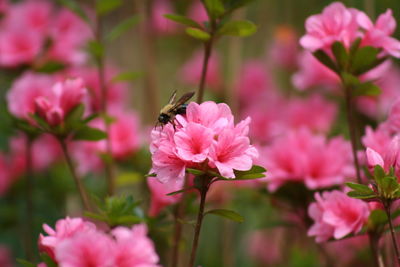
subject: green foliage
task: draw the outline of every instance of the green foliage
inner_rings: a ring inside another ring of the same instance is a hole
[[[216,209],[208,211],[203,215],[211,214],[223,217],[233,221],[241,223],[244,222],[244,218],[238,213],[234,211],[225,209]]]
[[[183,25],[188,26],[193,28],[197,28],[202,29],[202,27],[200,24],[193,20],[187,17],[181,15],[173,14],[165,14],[164,17],[166,17],[168,19]]]
[[[84,10],[82,8],[75,0],[57,0],[60,4],[64,6],[70,10],[78,16],[89,25],[91,24],[91,21]]]
[[[382,63],[381,59],[376,58],[381,50],[374,47],[368,46],[364,46],[366,47],[361,47],[357,49],[354,53],[354,54],[350,59],[350,64],[349,71],[354,74],[356,75],[360,75],[372,69],[381,63]]]
[[[77,130],[73,135],[73,139],[76,140],[98,141],[107,138],[107,133],[99,129],[90,127],[89,126],[85,126]]]
[[[22,259],[16,259],[17,262],[24,267],[36,267],[37,265],[26,260]]]
[[[143,77],[143,72],[123,72],[117,75],[118,76],[113,77],[112,82],[132,81],[137,79]]]
[[[229,21],[222,26],[218,31],[217,34],[220,35],[227,35],[243,37],[249,36],[253,34],[257,31],[257,26],[253,23],[249,21],[245,20],[240,20],[242,21]]]
[[[87,50],[92,57],[97,61],[103,57],[104,55],[104,46],[99,42],[94,40],[90,40],[92,41],[89,41],[87,46]]]
[[[123,1],[121,0],[96,0],[96,13],[101,16],[106,15],[118,8],[123,4]]]
[[[349,56],[345,48],[342,43],[337,41],[332,46],[332,51],[334,55],[338,65],[340,69],[346,69],[348,62]]]
[[[339,69],[337,67],[335,63],[329,55],[327,54],[322,50],[318,50],[313,53],[314,57],[316,57],[320,62],[333,71],[337,73],[339,73]]]
[[[87,212],[86,211],[85,216],[87,217],[107,223],[110,227],[123,226],[129,226],[143,222],[145,219],[142,211],[139,207],[140,202],[134,201],[133,196],[116,196],[114,197],[109,197],[105,199],[104,203],[97,201],[99,209],[99,213]]]
[[[195,189],[194,185],[193,187],[187,187],[180,190],[168,193],[167,196],[170,196],[182,193],[190,190]]]
[[[221,0],[202,0],[209,16],[214,19],[221,17],[225,12],[225,8]]]
[[[37,72],[46,73],[50,74],[56,72],[60,71],[64,69],[65,69],[65,65],[63,63],[55,61],[48,61],[43,65],[41,66],[36,69]]]
[[[121,22],[116,26],[107,34],[106,39],[108,41],[113,41],[119,37],[124,33],[136,25],[141,21],[141,17],[137,15],[134,15],[126,19]]]
[[[208,41],[211,37],[209,33],[203,30],[196,28],[188,27],[190,28],[186,28],[186,33],[190,36],[196,39],[203,41]]]
[[[40,256],[43,263],[44,262],[46,265],[46,267],[57,267],[58,265],[48,254],[44,253],[43,252]]]

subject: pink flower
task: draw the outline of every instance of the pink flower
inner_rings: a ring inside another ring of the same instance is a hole
[[[9,1],[7,0],[0,0],[0,13],[6,13],[8,11],[9,7]]]
[[[308,231],[308,236],[315,236],[318,243],[327,241],[331,238],[340,239],[351,233],[358,233],[366,222],[370,213],[367,202],[366,203],[361,200],[348,197],[346,194],[340,191],[335,190],[330,192],[325,191],[321,194],[317,193],[315,195],[316,202],[311,204],[308,211],[310,216],[314,221],[314,223]]]
[[[62,9],[57,15],[49,30],[53,42],[48,52],[48,58],[54,60],[72,64],[83,64],[87,58],[87,54],[83,51],[83,47],[91,36],[90,29],[86,23],[68,9]]]
[[[5,267],[12,267],[13,265],[12,261],[11,252],[9,248],[3,245],[0,245],[0,266]]]
[[[112,239],[104,233],[97,231],[87,231],[85,232],[78,232],[73,236],[60,242],[57,246],[55,251],[56,259],[60,267],[111,267],[116,266],[114,262],[115,245]]]
[[[306,30],[306,34],[300,40],[300,44],[306,49],[313,52],[319,49],[330,49],[330,46],[336,41],[340,41],[347,47],[349,47],[351,43],[357,36],[358,24],[357,26],[356,17],[359,13],[357,10],[345,7],[341,2],[332,2],[329,6],[325,7],[321,14],[311,16],[307,19],[305,24]]]
[[[1,196],[5,195],[14,182],[15,181],[15,177],[13,174],[12,170],[9,165],[9,163],[6,156],[2,154],[0,154],[0,196]]]
[[[299,130],[290,132],[287,135],[275,140],[271,145],[264,148],[261,152],[261,159],[264,167],[268,169],[269,175],[264,179],[269,182],[268,189],[274,191],[284,184],[291,181],[304,183],[310,189],[323,188],[341,184],[345,181],[345,178],[350,176],[354,173],[350,148],[349,143],[338,137],[330,140],[320,135],[313,135],[306,127]]]
[[[0,32],[0,66],[7,67],[16,67],[20,65],[26,64],[30,64],[34,61],[41,51],[44,40],[42,35],[38,32],[26,30],[27,31],[16,31],[12,29],[7,29],[4,31]]]
[[[388,145],[383,152],[379,153],[371,148],[367,147],[366,152],[366,156],[368,165],[372,170],[376,165],[380,165],[387,173],[390,169],[390,167],[393,167],[396,173],[396,175],[400,175],[400,161],[398,160],[400,155],[400,140],[398,136],[394,136]]]
[[[56,248],[61,244],[64,240],[69,239],[76,235],[80,234],[84,234],[88,232],[94,232],[96,229],[95,225],[89,222],[85,222],[80,218],[71,218],[67,217],[64,219],[58,220],[55,226],[55,230],[46,224],[42,225],[44,230],[49,236],[44,236],[40,233],[39,240],[39,249],[47,253],[51,258],[55,259]]]
[[[35,113],[35,101],[37,97],[51,97],[51,88],[55,80],[51,76],[42,74],[35,74],[31,72],[26,72],[16,80],[15,80],[7,94],[7,98],[8,108],[11,114],[19,118],[26,119],[30,119],[29,115]]]
[[[47,96],[38,96],[35,100],[35,112],[44,119],[52,126],[59,125],[64,119],[67,114],[75,107],[81,103],[86,92],[82,79],[68,79],[63,82],[59,82],[54,85],[51,89],[51,95]]]
[[[171,14],[175,13],[169,0],[157,0],[153,2],[152,13],[152,24],[153,28],[157,33],[162,34],[168,34],[175,33],[177,30],[177,24],[174,22],[164,17],[165,14]]]
[[[229,107],[225,104],[217,104],[214,102],[209,101],[201,104],[192,102],[187,106],[186,117],[178,115],[176,119],[176,125],[175,130],[172,125],[168,124],[162,129],[154,129],[151,136],[152,141],[150,148],[152,155],[153,166],[152,170],[156,173],[159,180],[164,183],[174,181],[182,185],[186,167],[197,168],[203,169],[206,166],[214,169],[224,176],[235,179],[234,170],[248,170],[252,167],[254,159],[258,157],[258,152],[250,143],[248,136],[250,119],[246,119],[235,126],[233,122],[233,116]]]
[[[369,46],[373,46],[378,48],[382,48],[386,53],[392,56],[399,58],[400,56],[400,41],[390,36],[395,32],[396,26],[396,21],[393,16],[391,9],[387,9],[387,11],[379,16],[375,24],[375,25],[365,13],[359,12],[357,16],[357,21],[360,27],[366,31],[363,37],[362,41],[362,45]]]
[[[203,62],[203,51],[196,51],[192,56],[182,67],[178,74],[178,78],[184,83],[188,85],[194,86],[198,86],[201,77]],[[213,89],[219,89],[222,83],[221,78],[220,61],[218,55],[215,53],[213,53],[210,58],[208,63],[208,67],[206,77],[206,86],[207,86]]]
[[[131,229],[124,227],[118,227],[112,230],[111,234],[115,237],[116,243],[115,262],[113,266],[118,267],[158,267],[159,258],[155,251],[154,243],[147,236],[147,227],[143,224],[133,226]]]
[[[380,127],[381,128],[391,134],[398,134],[400,131],[400,98],[397,98],[395,102],[394,102],[392,106],[388,117],[386,121],[381,124]]]
[[[149,216],[155,217],[159,214],[164,207],[175,204],[175,203],[179,202],[182,196],[183,195],[179,194],[168,196],[167,194],[172,192],[177,191],[182,189],[183,184],[173,183],[162,183],[156,179],[149,177],[147,180],[147,184],[150,190],[151,194],[151,201],[149,211]]]
[[[205,10],[203,3],[202,5],[201,1],[195,0],[191,6],[189,8],[188,13],[188,17],[196,21],[200,24],[203,25],[203,23],[208,21],[209,19],[206,9]]]

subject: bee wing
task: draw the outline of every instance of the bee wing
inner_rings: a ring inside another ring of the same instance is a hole
[[[176,89],[171,96],[168,102],[168,104],[169,104],[173,105],[176,99],[177,91]]]
[[[195,92],[190,92],[188,93],[187,93],[180,97],[173,105],[170,109],[170,111],[174,110],[175,109],[183,104],[193,97],[193,94],[194,96]]]

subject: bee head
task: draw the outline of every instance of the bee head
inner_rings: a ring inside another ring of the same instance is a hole
[[[158,118],[158,121],[162,124],[167,124],[170,120],[171,117],[167,114],[163,113],[161,113]]]

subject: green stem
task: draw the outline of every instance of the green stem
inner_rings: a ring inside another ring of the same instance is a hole
[[[200,204],[195,229],[194,238],[192,243],[192,247],[189,264],[188,267],[193,267],[195,262],[198,245],[200,234],[202,223],[204,216],[204,211],[206,199],[206,196],[208,191],[209,185],[209,181],[208,177],[199,177],[202,184],[200,188],[198,188],[200,193]]]
[[[68,149],[66,143],[64,139],[59,139],[60,144],[67,164],[75,183],[84,206],[85,210],[90,211],[91,211],[91,208],[88,196],[87,195],[86,191],[81,181],[80,177],[78,177],[76,170],[71,157],[68,151]]]
[[[182,200],[176,204],[174,214],[174,233],[172,250],[171,261],[171,267],[177,267],[179,263],[179,247],[182,235],[182,224],[180,220],[182,220],[184,215],[184,210],[185,206],[184,201],[185,203],[185,195],[183,195]]]
[[[353,100],[352,95],[351,88],[347,86],[345,86],[345,96],[347,121],[350,137],[351,144],[354,163],[354,166],[356,171],[356,175],[358,183],[362,183],[360,170],[360,166],[357,154],[357,125],[356,118],[354,113],[353,104]]]
[[[393,225],[392,221],[391,212],[391,204],[393,203],[389,202],[391,203],[385,203],[384,206],[388,219],[389,225],[392,241],[393,246],[395,253],[397,262],[400,267],[400,255],[397,240]]]
[[[25,158],[26,164],[26,172],[25,176],[26,180],[25,190],[26,198],[26,222],[25,227],[26,225],[25,247],[26,251],[27,259],[31,261],[34,259],[33,245],[32,242],[33,236],[34,220],[33,218],[34,214],[33,191],[34,183],[33,179],[32,156],[32,139],[27,135],[26,142]]]
[[[375,266],[379,267],[383,267],[385,266],[383,261],[381,253],[380,254],[379,243],[380,235],[375,232],[369,232],[368,234],[369,238],[369,242],[371,251],[374,259]]]

